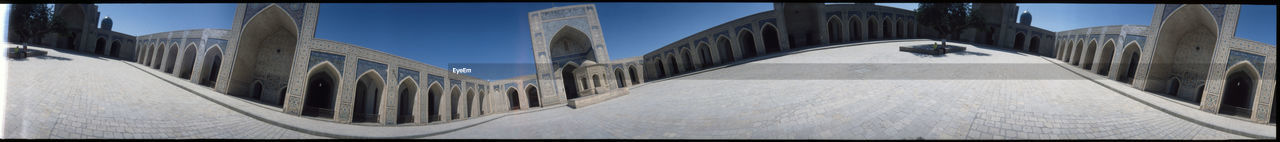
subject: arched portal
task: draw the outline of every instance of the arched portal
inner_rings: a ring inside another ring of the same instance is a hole
[[[414,123],[415,119],[413,113],[416,109],[415,101],[417,97],[418,91],[417,85],[415,81],[410,78],[406,78],[402,80],[399,86],[399,100],[397,112],[397,124]]]
[[[895,36],[893,32],[894,30],[893,24],[891,18],[887,17],[883,19],[882,26],[883,37],[886,39],[890,39],[894,37]]]
[[[1252,107],[1254,105],[1253,100],[1255,97],[1255,91],[1258,85],[1259,75],[1256,69],[1248,62],[1240,62],[1228,69],[1228,73],[1224,85],[1223,83],[1222,98],[1219,113],[1247,118],[1251,117],[1253,112]]]
[[[428,122],[433,122],[440,121],[442,116],[445,114],[441,114],[439,109],[443,103],[440,98],[443,90],[440,84],[432,83],[427,92],[428,98],[427,105],[428,109],[427,110]]]
[[[163,65],[163,60],[160,59],[163,58],[163,55],[168,48],[166,48],[166,46],[162,43],[158,45],[156,45],[156,51],[152,54],[151,63],[151,68],[159,70],[161,65],[162,63]]]
[[[634,66],[630,66],[628,70],[629,74],[628,74],[631,80],[630,80],[632,85],[640,84],[640,78],[638,78],[637,71],[637,70]]]
[[[618,89],[619,88],[623,88],[627,86],[626,83],[625,76],[623,75],[625,75],[621,68],[615,68],[614,70],[614,74]]]
[[[684,58],[684,60],[685,66],[681,66],[682,70],[683,70],[687,72],[692,71],[695,65],[694,66],[692,55],[688,49],[683,49],[683,51],[681,52]]]
[[[841,21],[843,21],[838,18],[839,17],[833,16],[832,17],[828,19],[827,25],[828,31],[827,37],[829,42],[832,44],[844,42],[842,41],[841,32],[841,27],[843,27]]]
[[[516,110],[520,109],[519,95],[519,91],[517,91],[514,87],[512,88],[508,88],[507,93],[508,102],[509,106],[509,110]]]
[[[476,96],[472,96],[476,99],[473,102],[475,110],[472,116],[481,116],[487,113],[485,106],[489,104],[488,103],[485,98],[486,98],[487,94],[483,91],[476,93]]]
[[[671,73],[669,74],[673,76],[681,73],[683,72],[680,72],[679,68],[681,68],[680,63],[675,57],[674,55],[667,55],[668,57],[668,61],[672,64],[670,70],[671,68]],[[585,81],[584,83],[586,83]]]
[[[697,47],[700,53],[701,62],[702,62],[701,66],[702,68],[706,68],[711,66],[714,65],[712,58],[712,54],[710,49],[708,45],[705,43],[700,43]]]
[[[1025,45],[1024,39],[1025,41],[1025,35],[1022,33],[1017,33],[1015,36],[1014,40],[1014,44],[1013,49],[1021,50],[1024,49]]]
[[[848,23],[849,23],[848,33],[850,38],[850,41],[860,41],[862,37],[861,28],[861,23],[859,20],[860,18],[856,16],[852,17],[851,17]]]
[[[1028,46],[1029,49],[1028,50],[1033,54],[1035,54],[1040,55],[1039,51],[1040,47],[1040,40],[1039,36],[1035,36],[1030,39]]]
[[[663,66],[665,66],[664,65],[663,61],[659,58],[655,58],[656,61],[655,64],[653,64],[655,70],[656,76],[654,77],[666,77],[666,72]]]
[[[868,29],[867,27],[868,33],[868,37],[871,39],[879,39],[882,37],[881,34],[881,25],[878,24],[882,21],[880,21],[875,17],[870,17],[867,21]]]
[[[253,100],[261,100],[260,97],[264,90],[264,87],[262,83],[260,82],[255,82],[251,85],[253,86],[249,97],[250,98]]]
[[[743,56],[743,58],[749,58],[757,56],[756,50],[757,52],[754,36],[751,31],[743,30],[741,31],[740,31],[738,36],[739,38],[740,51],[742,52]]]
[[[112,57],[121,58],[120,54],[121,46],[118,40],[110,44],[110,56]]]
[[[1094,61],[1095,63],[1094,55],[1097,54],[1096,51],[1097,45],[1096,41],[1089,41],[1085,46],[1085,47],[1082,53],[1081,63],[1081,67],[1086,70],[1090,70],[1093,69]]]
[[[476,94],[475,90],[470,90],[470,88],[466,95],[466,100],[465,100],[467,103],[465,109],[465,113],[466,118],[468,118],[478,116],[478,113],[475,113],[476,107],[478,103],[477,104],[476,98]]]
[[[95,47],[93,52],[96,54],[101,55],[106,55],[105,52],[105,48],[107,45],[106,40],[102,38],[98,38],[96,41]]]
[[[1104,76],[1108,76],[1112,60],[1115,53],[1115,45],[1114,41],[1109,41],[1104,43],[1099,53],[1098,58],[1098,64],[1094,65],[1098,68],[1097,73]]]
[[[540,107],[540,95],[538,95],[538,91],[536,87],[531,84],[525,87],[525,89],[526,101],[527,99],[530,108],[535,107]]]
[[[141,49],[141,53],[137,55],[138,60],[138,64],[139,63],[143,65],[148,65],[149,67],[149,62],[147,62],[147,60],[150,54],[151,50],[151,46],[149,45],[143,45],[143,46]]]
[[[901,18],[898,22],[897,28],[895,29],[899,29],[897,31],[898,38],[906,38],[907,36],[907,25],[906,20],[902,19]]]
[[[182,55],[183,57],[180,63],[180,68],[178,68],[179,72],[178,74],[180,78],[187,79],[194,79],[191,76],[195,66],[194,65],[198,48],[194,45],[191,45],[184,49]]]
[[[212,87],[216,83],[222,60],[222,52],[220,48],[216,47],[213,47],[205,51],[202,67],[203,71],[201,71],[203,79],[202,78],[200,84],[204,86]]]
[[[578,66],[574,64],[569,64],[562,67],[561,73],[564,90],[566,95],[566,99],[574,99],[579,97],[578,91],[577,82],[573,73],[573,72]]]
[[[465,105],[459,103],[465,103],[461,101],[462,97],[463,97],[461,92],[458,87],[457,88],[456,86],[451,89],[450,93],[451,103],[450,102],[451,107],[449,108],[450,112],[451,119],[458,119],[462,118],[462,114],[459,112],[463,112],[462,109],[464,109]]]
[[[294,53],[299,33],[292,18],[280,7],[276,5],[269,5],[254,16],[245,23],[237,45],[234,50],[234,57],[230,59],[232,63],[229,82],[225,83],[228,87],[228,94],[241,94],[245,92],[246,87],[242,85],[249,81],[256,80],[267,80],[266,84],[287,84],[288,76],[292,66]]]
[[[1175,77],[1171,78],[1170,78],[1168,83],[1166,87],[1169,88],[1166,92],[1165,95],[1176,97],[1179,93],[1181,84],[1181,80]]]
[[[1081,60],[1083,59],[1081,59],[1083,55],[1084,42],[1082,41],[1077,41],[1075,46],[1072,47],[1072,53],[1073,55],[1071,60],[1072,65],[1080,65],[1082,61]]]
[[[305,99],[303,108],[302,115],[308,116],[328,118],[332,119],[334,115],[337,88],[340,86],[337,80],[340,76],[336,68],[332,66],[332,64],[325,62],[309,69],[307,83],[304,89],[306,94],[304,96]]]
[[[175,66],[179,65],[178,64],[177,58],[180,48],[175,45],[172,45],[169,49],[167,55],[166,53],[165,63],[163,66],[165,72],[168,73],[174,73]]]
[[[722,36],[718,38],[716,43],[719,48],[720,54],[721,64],[725,64],[733,62],[734,60],[731,42],[728,38]]]
[[[780,52],[781,50],[781,45],[779,35],[776,29],[776,28],[771,25],[765,25],[762,29],[762,40],[764,41],[766,54]]]
[[[1169,80],[1158,80],[1173,77],[1192,80],[1187,82],[1201,82],[1208,76],[1211,58],[1216,48],[1215,44],[1218,38],[1218,26],[1213,17],[1204,6],[1197,4],[1188,4],[1178,8],[1170,14],[1162,24],[1154,37],[1157,37],[1150,60],[1146,75],[1146,90],[1156,92],[1171,92],[1170,88],[1161,85],[1168,84]]]
[[[276,98],[277,99],[274,105],[272,105],[280,108],[284,108],[283,107],[285,103],[285,96],[287,96],[287,91],[288,91],[287,87],[284,87],[280,89],[277,94],[278,94]]]
[[[362,74],[357,81],[356,85],[354,103],[352,114],[353,115],[352,122],[377,122],[379,115],[379,108],[381,100],[382,90],[380,90],[384,87],[383,78],[377,72],[370,70]]]

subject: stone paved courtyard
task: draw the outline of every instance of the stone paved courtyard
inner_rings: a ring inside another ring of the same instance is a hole
[[[982,48],[969,48],[967,53],[951,54],[940,57],[898,52],[897,46],[932,42],[897,42],[821,50],[768,59],[632,88],[630,95],[579,109],[560,108],[522,115],[511,116],[474,127],[438,136],[438,138],[671,138],[690,139],[713,138],[748,139],[1130,139],[1204,139],[1245,138],[1200,126],[1153,109],[1073,74],[1039,57]],[[922,73],[943,75],[925,76],[901,75]],[[940,69],[936,66],[960,68]]]
[[[41,48],[48,51],[50,55],[19,60],[9,59],[7,101],[5,127],[5,138],[238,138],[259,139],[282,138],[319,138],[314,136],[274,126],[251,118],[197,96],[128,65],[122,61],[82,53],[55,51]]]
[[[476,126],[425,138],[564,138],[799,139],[1166,139],[1241,139],[1245,138],[1200,126],[1153,109],[1073,74],[1040,57],[983,48],[969,48],[967,52],[937,56],[913,54],[897,51],[897,46],[930,43],[931,42],[895,42],[828,49],[777,57],[663,81],[652,82],[629,89],[632,94],[583,108],[573,109],[562,107],[500,118]],[[5,124],[5,138],[318,138],[271,125],[240,114],[183,90],[119,61],[52,51],[49,56],[9,62],[8,100]]]

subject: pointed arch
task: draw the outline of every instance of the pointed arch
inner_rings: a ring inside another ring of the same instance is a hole
[[[308,69],[308,75],[307,84],[303,89],[305,93],[302,97],[304,99],[303,104],[302,115],[316,117],[321,117],[330,119],[334,119],[334,110],[336,110],[337,98],[336,91],[342,84],[339,80],[341,77],[339,72],[333,64],[327,61],[325,61],[313,66]]]
[[[204,51],[203,61],[201,65],[203,70],[199,72],[198,77],[202,86],[212,87],[216,83],[222,62],[223,58],[223,53],[221,47],[214,45]]]
[[[191,77],[192,73],[195,68],[194,67],[196,56],[197,51],[199,48],[195,43],[191,43],[186,47],[181,50],[183,50],[181,56],[182,56],[181,61],[176,65],[179,65],[178,72],[178,76],[183,79],[196,80]]]
[[[701,68],[707,68],[715,64],[713,60],[712,55],[713,54],[710,48],[707,43],[703,42],[699,42],[698,46],[696,47],[699,51],[702,64],[701,63]]]
[[[864,34],[860,31],[864,31],[862,28],[861,22],[859,17],[855,15],[856,16],[851,16],[848,23],[849,27],[848,30],[849,30],[847,34],[848,34],[850,38],[849,40],[852,41],[861,41]]]
[[[537,87],[532,84],[528,84],[525,88],[525,93],[526,99],[528,102],[530,108],[537,107],[541,107],[540,96],[538,93]]]
[[[1109,72],[1111,68],[1113,56],[1115,53],[1115,40],[1108,39],[1103,45],[1099,52],[1098,57],[1098,63],[1094,66],[1098,70],[1094,72],[1104,76],[1109,76]]]
[[[398,88],[398,95],[399,99],[397,105],[396,122],[397,124],[414,123],[417,121],[414,114],[418,108],[415,100],[419,100],[418,98],[419,94],[417,82],[411,77],[404,77],[399,83]]]
[[[438,82],[433,82],[430,83],[427,93],[428,99],[426,106],[428,107],[427,112],[428,122],[434,122],[441,121],[443,117],[441,116],[446,116],[439,110],[443,107],[440,105],[445,104],[443,99],[440,98],[444,95],[443,90],[444,92],[442,85]]]
[[[746,29],[741,29],[738,34],[739,44],[740,45],[738,51],[741,51],[743,55],[742,58],[749,58],[757,56],[756,42],[754,34],[750,31]]]
[[[765,50],[765,54],[776,53],[782,51],[782,45],[780,41],[782,40],[780,34],[772,23],[767,23],[762,26],[761,34]]]
[[[733,46],[731,42],[727,36],[726,36],[720,35],[722,36],[717,37],[716,43],[715,43],[718,47],[721,62],[720,63],[720,64],[724,64],[731,63],[735,60],[734,55]]]
[[[1255,99],[1260,91],[1261,79],[1261,75],[1251,62],[1246,60],[1237,62],[1231,65],[1227,70],[1225,80],[1222,86],[1222,98],[1218,112],[1224,114],[1247,118],[1252,118],[1254,112],[1258,103]]]
[[[353,117],[351,121],[354,123],[361,122],[379,122],[378,118],[383,114],[380,113],[384,84],[384,80],[381,74],[371,69],[361,73],[355,83],[353,107],[351,112]]]
[[[227,85],[227,94],[239,94],[245,92],[244,82],[251,80],[268,80],[268,84],[287,84],[288,76],[292,66],[295,51],[297,47],[299,31],[297,24],[285,10],[276,4],[271,4],[257,12],[242,25],[242,30],[238,37],[239,43],[227,51],[235,51],[229,54],[234,57],[228,59],[230,71],[228,82],[218,84]],[[258,68],[259,66],[274,67],[271,69]]]
[[[845,27],[844,26],[841,19],[840,19],[838,15],[833,15],[828,18],[827,22],[827,38],[829,43],[827,44],[832,44],[839,43],[843,42],[842,37],[842,31],[841,27]]]
[[[1218,40],[1219,28],[1211,13],[1202,4],[1187,4],[1181,6],[1170,13],[1155,31],[1154,48],[1143,53],[1151,55],[1145,77],[1145,90],[1156,92],[1167,92],[1170,88],[1165,88],[1161,85],[1168,83],[1159,79],[1163,78],[1176,77],[1199,81],[1208,77],[1211,58],[1218,47],[1214,46]]]

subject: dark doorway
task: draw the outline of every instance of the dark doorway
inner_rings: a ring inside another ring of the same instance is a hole
[[[683,57],[684,55],[684,60],[686,64],[685,66],[682,66],[683,70],[687,71],[685,72],[691,71],[693,70],[693,66],[694,66],[693,62],[692,53],[690,53],[690,51],[686,49],[684,52]]]
[[[221,53],[220,49],[215,48],[206,52],[204,62],[205,70],[203,71],[206,76],[201,80],[200,84],[204,86],[211,87],[216,83],[220,65],[222,60]]]
[[[304,107],[301,115],[308,116],[328,118],[333,119],[333,112],[334,102],[336,97],[335,92],[336,87],[335,77],[336,73],[328,73],[328,71],[322,71],[311,74],[308,80],[305,97]]]
[[[563,67],[561,72],[564,90],[566,94],[566,98],[569,99],[574,99],[579,97],[578,90],[576,86],[577,84],[576,80],[574,79],[574,75],[572,72],[576,69],[576,65],[568,65],[564,67]]]
[[[632,85],[640,84],[639,80],[636,69],[633,65],[631,68],[630,66],[628,72],[631,74],[628,74],[630,77]]]
[[[277,96],[277,100],[274,106],[278,107],[283,108],[283,107],[285,100],[285,96],[287,96],[287,87],[281,88]]]
[[[830,44],[840,43],[843,42],[842,39],[840,31],[843,31],[839,28],[843,27],[840,22],[840,20],[833,17],[832,19],[829,19],[827,24],[828,30],[828,34],[827,36],[829,40]]]
[[[1019,50],[1021,52],[1025,45],[1024,38],[1025,40],[1025,35],[1019,33],[1015,35],[1014,41],[1014,45],[1013,49]]]
[[[397,112],[397,124],[414,123],[414,118],[413,114],[415,107],[415,100],[417,93],[417,87],[416,83],[412,80],[404,80],[399,87],[400,88],[399,95],[399,100]]]
[[[1167,95],[1174,97],[1178,96],[1180,85],[1180,81],[1176,79],[1171,79],[1170,84],[1168,88]]]
[[[96,54],[101,55],[105,55],[105,49],[106,43],[104,39],[100,38],[96,41],[95,47],[93,52]]]
[[[352,122],[377,122],[379,106],[381,101],[380,101],[382,85],[382,79],[375,73],[365,73],[357,82],[355,91],[354,105]]]
[[[1254,92],[1255,80],[1250,75],[1243,71],[1236,71],[1229,74],[1224,85],[1222,104],[1218,113],[1249,118],[1252,112],[1251,109]]]
[[[780,42],[777,31],[773,26],[766,26],[762,28],[762,40],[764,41],[766,54],[779,52],[781,51]]]
[[[110,52],[110,56],[112,57],[121,58],[119,54],[120,54],[121,47],[120,49],[120,44],[117,40],[117,42],[113,42],[111,45]]]
[[[1139,62],[1139,54],[1138,52],[1134,52],[1130,54],[1128,64],[1126,68],[1126,72],[1124,76],[1121,80],[1123,82],[1128,83],[1132,83],[1133,80],[1136,72],[1136,68]]]
[[[730,63],[734,61],[733,52],[732,46],[729,39],[727,38],[722,37],[717,40],[717,46],[719,47],[720,53],[721,64],[725,64]]]
[[[682,73],[679,69],[681,68],[681,66],[678,60],[672,55],[668,55],[668,59],[672,65],[671,68],[671,75],[673,76]]]
[[[620,88],[626,87],[627,85],[626,86],[625,73],[624,75],[621,68],[616,68],[615,71],[614,75],[616,79],[615,79],[617,83],[617,87]]]
[[[520,108],[520,103],[518,98],[519,96],[518,91],[514,88],[509,88],[507,92],[507,94],[509,105],[509,110],[519,110]]]
[[[743,31],[739,33],[740,43],[741,51],[743,55],[743,58],[749,58],[757,56],[756,51],[756,46],[754,37],[751,32],[745,31]]]
[[[259,82],[255,82],[251,91],[251,92],[248,97],[252,100],[259,100],[263,90],[264,89],[262,84]]]
[[[443,104],[439,101],[442,94],[442,87],[438,84],[432,84],[428,92],[428,100],[427,104],[428,108],[428,122],[440,121],[441,119],[440,117],[441,115],[439,111],[440,105]]]
[[[540,107],[540,104],[539,97],[537,89],[532,85],[530,85],[525,88],[526,96],[528,103],[530,108],[535,107]]]
[[[654,77],[665,77],[665,69],[663,68],[664,64],[661,60],[657,60],[656,64],[654,64],[656,71],[655,70],[656,76]]]
[[[701,66],[702,68],[706,68],[711,66],[715,63],[713,63],[711,51],[708,46],[704,43],[698,46],[699,51],[701,56],[702,62]]]
[[[859,17],[851,17],[849,21],[849,28],[848,32],[850,39],[850,41],[857,41],[861,40],[860,27]]]

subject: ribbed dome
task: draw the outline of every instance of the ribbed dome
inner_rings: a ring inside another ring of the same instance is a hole
[[[1025,11],[1019,16],[1021,17],[1019,20],[1019,24],[1030,25],[1032,20],[1032,15],[1028,12],[1030,11]]]
[[[111,18],[110,17],[106,17],[101,21],[100,28],[102,29],[110,31],[112,27],[113,22]]]

